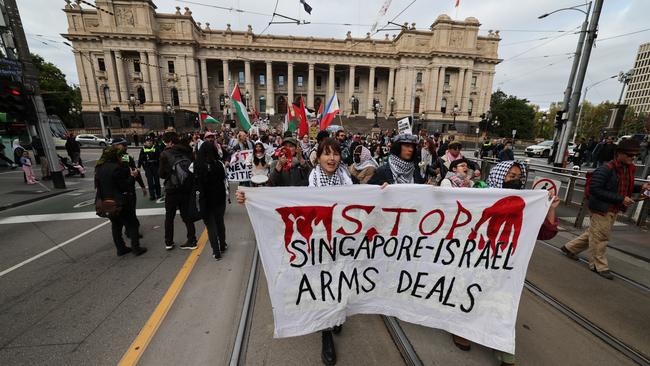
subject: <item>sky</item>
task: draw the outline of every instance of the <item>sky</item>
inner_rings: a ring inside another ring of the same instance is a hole
[[[459,21],[471,16],[481,21],[480,34],[487,34],[488,30],[500,30],[501,40],[498,53],[503,60],[496,68],[494,86],[508,94],[527,99],[545,110],[551,102],[561,101],[567,83],[578,38],[577,32],[585,18],[583,13],[573,10],[560,11],[540,20],[538,16],[559,9],[585,4],[585,0],[461,0],[458,8],[454,7],[456,0],[391,0],[386,15],[379,17],[379,9],[390,0],[305,0],[313,9],[310,16],[303,10],[298,0],[153,0],[159,13],[173,13],[176,6],[190,8],[196,22],[209,23],[212,29],[225,29],[227,23],[231,24],[233,30],[246,30],[248,24],[252,25],[254,33],[344,38],[348,30],[356,37],[364,37],[376,21],[383,28],[388,21],[416,23],[417,29],[427,29],[441,13]],[[639,45],[650,42],[649,0],[605,0],[600,19],[598,37],[590,59],[584,86],[599,83],[589,89],[586,99],[591,102],[617,101],[622,85],[612,76],[632,68]],[[18,4],[31,52],[39,54],[62,70],[70,84],[78,84],[73,54],[60,35],[67,31],[67,21],[62,9],[65,4],[64,0],[19,0]],[[268,25],[277,2],[276,13],[311,22],[306,25]],[[374,38],[383,39],[385,34],[397,34],[398,30],[386,30],[375,34]],[[241,9],[247,12],[223,10],[213,6]]]

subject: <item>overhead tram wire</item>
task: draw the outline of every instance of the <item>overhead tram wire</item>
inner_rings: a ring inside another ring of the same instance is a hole
[[[407,6],[398,13],[389,21],[387,23],[384,27],[378,29],[368,37],[371,38],[375,35],[382,31],[388,30],[385,28],[389,26],[394,22],[394,21],[413,5],[417,0],[412,0]],[[348,47],[351,49],[360,43],[361,43],[361,41],[357,41],[352,44]]]
[[[517,58],[520,56],[525,54],[533,50],[543,46],[552,42],[558,39],[567,35],[574,34],[577,32],[568,32],[552,38],[547,41],[527,49],[526,50],[506,59],[502,62],[502,64]],[[576,29],[580,28],[580,26],[579,26],[574,29]]]
[[[502,85],[509,82],[534,73],[544,69],[558,64],[571,59],[575,56],[571,54],[571,56],[565,59],[553,62],[536,69],[522,73],[500,82],[496,85]]]
[[[622,37],[636,34],[644,32],[650,31],[650,28],[647,28],[639,30],[632,32],[626,33],[608,37],[598,39],[597,37],[596,42],[601,42],[607,40],[614,39]]]

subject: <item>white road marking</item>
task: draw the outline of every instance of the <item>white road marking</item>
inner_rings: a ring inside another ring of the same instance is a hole
[[[559,219],[565,221],[574,222],[576,221],[576,217],[559,217]],[[590,226],[590,216],[589,218],[588,216],[584,218],[583,225],[585,228]],[[628,224],[621,222],[615,221],[614,226],[628,226]]]
[[[110,221],[105,221],[85,231],[70,239],[36,255],[1,272],[0,273],[0,277],[1,277],[29,263],[52,252],[92,232],[110,223]]]
[[[0,218],[0,224],[8,224],[31,223],[36,222],[59,221],[90,219],[97,219],[99,218],[94,211],[86,211],[88,212],[66,213],[32,215],[28,215],[12,216],[4,218]],[[165,208],[149,208],[147,209],[139,209],[135,211],[138,217],[146,216],[165,215]]]

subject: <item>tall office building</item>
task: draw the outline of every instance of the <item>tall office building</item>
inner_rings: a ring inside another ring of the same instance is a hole
[[[639,48],[634,65],[634,73],[625,95],[625,104],[634,107],[635,112],[650,112],[650,42],[638,46]]]

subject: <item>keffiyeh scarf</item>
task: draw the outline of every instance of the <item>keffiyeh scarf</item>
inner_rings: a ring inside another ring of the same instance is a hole
[[[413,176],[415,168],[415,164],[412,162],[405,161],[394,155],[390,155],[388,161],[395,183],[399,184],[414,183],[414,178]]]
[[[527,177],[526,164],[520,161],[503,161],[494,166],[490,171],[489,175],[487,179],[487,183],[490,188],[503,188],[504,179],[514,164],[518,165],[522,172],[521,180],[523,185],[526,185]]]
[[[465,175],[458,175],[457,173],[453,172],[448,172],[446,176],[445,175],[445,179],[447,179],[451,182],[452,186],[452,187],[459,188],[471,188],[473,185],[472,181],[467,179]]]
[[[361,149],[360,156],[360,162],[358,163],[354,163],[354,167],[357,171],[361,171],[366,168],[369,167],[373,167],[377,168],[379,166],[378,165],[372,157],[371,154],[370,150],[364,146],[360,145],[355,150],[360,148]]]
[[[309,178],[309,187],[325,187],[332,186],[351,185],[352,181],[346,169],[341,165],[339,165],[336,171],[330,177],[323,171],[318,164],[311,172]]]

